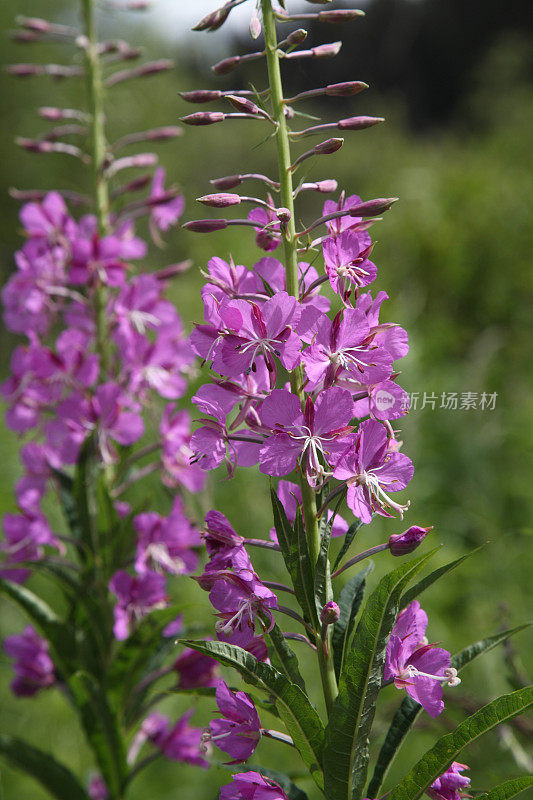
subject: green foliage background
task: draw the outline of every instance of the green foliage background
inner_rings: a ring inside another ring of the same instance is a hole
[[[527,39],[501,38],[471,76],[463,123],[421,135],[406,127],[404,109],[395,97],[370,96],[356,108],[388,117],[386,125],[348,137],[342,154],[310,165],[308,177],[337,176],[347,191],[364,197],[397,196],[402,199],[373,230],[375,260],[381,270],[377,288],[385,288],[391,297],[383,316],[408,328],[412,350],[402,364],[401,384],[409,391],[437,395],[437,407],[414,410],[401,426],[405,449],[417,466],[409,492],[412,503],[406,522],[436,526],[433,541],[443,543],[442,563],[488,541],[486,548],[427,594],[423,603],[430,616],[429,636],[453,651],[497,630],[501,624],[515,625],[532,616],[530,585],[532,527],[531,456],[533,446],[531,226],[533,222],[531,140],[533,129],[532,88],[527,82]],[[2,80],[2,128],[0,132],[0,267],[2,284],[12,270],[12,253],[20,243],[16,204],[7,197],[7,187],[83,189],[87,180],[81,167],[60,156],[33,156],[20,152],[12,142],[13,134],[36,135],[42,127],[34,112],[38,105],[82,103],[83,82],[53,84],[45,78],[19,82],[3,75]],[[180,141],[159,151],[170,177],[181,185],[187,200],[187,218],[202,217],[193,200],[209,190],[208,178],[245,170],[274,172],[272,145],[257,146],[261,137],[255,123],[186,130]],[[110,137],[156,125],[174,123],[179,115],[190,111],[177,96],[177,90],[213,85],[212,77],[186,47],[178,53],[136,27],[131,39],[143,42],[150,55],[178,58],[173,74],[117,88],[110,111]],[[35,700],[15,700],[8,691],[11,667],[3,654],[0,658],[1,729],[50,750],[82,776],[92,768],[87,752],[60,691],[44,693]],[[193,269],[175,282],[172,295],[188,327],[201,318],[200,271],[214,254],[250,265],[261,256],[248,230],[233,229],[206,238],[174,230],[164,250],[152,249],[149,266],[153,268],[190,257]],[[432,723],[427,717],[405,749],[393,775],[401,776],[432,740],[433,731],[441,733],[462,716],[454,697],[465,703],[485,702],[508,688],[508,670],[498,650],[465,671],[463,686],[448,695],[448,711]],[[211,478],[209,493],[198,516],[214,503],[244,536],[262,536],[271,525],[267,486],[254,470],[246,470],[230,483],[220,473]],[[138,779],[131,797],[163,800],[193,796],[199,800],[211,800],[227,774],[222,769],[205,772],[158,760]],[[523,770],[509,749],[505,732],[484,738],[462,756],[470,765],[473,789],[482,790]],[[2,429],[3,456],[0,465],[0,511],[13,511],[12,483],[19,472],[16,437]],[[498,392],[495,411],[451,411],[439,408],[441,392]],[[173,582],[177,601],[187,600],[186,622],[211,628],[207,597],[186,578]],[[6,29],[15,13],[73,15],[57,0],[36,3],[5,0],[0,9],[0,24]],[[30,780],[0,764],[4,798],[30,797],[39,800],[45,796]],[[49,44],[25,50],[7,43],[4,60],[65,60],[67,53]],[[359,534],[361,550],[402,529],[395,520],[379,521]],[[389,687],[380,702],[376,731],[381,734],[402,697]],[[258,752],[263,763],[291,769],[290,759],[277,743],[264,742]],[[20,630],[24,621],[7,603],[2,603],[1,635]],[[531,638],[526,632],[516,643],[523,671],[533,673]],[[254,558],[261,573],[279,579],[280,563],[260,554]],[[1,372],[5,376],[15,337],[1,333]],[[155,480],[146,492],[152,507],[170,502]],[[195,723],[204,724],[210,719],[210,702],[199,700]],[[168,700],[168,712],[174,717],[188,706],[186,698]],[[320,198],[305,197],[307,220],[320,209]],[[59,602],[50,586],[34,581],[50,602]],[[104,20],[116,35],[127,36],[115,18]],[[340,117],[355,113],[351,105],[335,107]],[[386,554],[377,565],[378,575],[391,563]],[[511,731],[527,747],[524,731]],[[62,525],[53,508],[49,509],[56,526]],[[352,28],[355,41],[365,28]]]

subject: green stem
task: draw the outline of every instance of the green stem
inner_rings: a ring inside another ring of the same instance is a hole
[[[261,0],[266,54],[272,106],[272,115],[277,125],[276,132],[281,206],[288,209],[290,213],[290,220],[282,228],[285,256],[286,284],[288,293],[299,298],[297,241],[295,225],[295,219],[289,133],[284,112],[284,104],[275,19],[271,0]],[[303,473],[301,477],[302,506],[310,556],[313,564],[316,564],[320,548],[320,533],[317,515],[316,496]],[[331,650],[318,647],[319,663],[326,706],[329,712],[337,692],[337,686],[333,663],[330,654]],[[290,378],[292,391],[299,396],[302,406],[305,402],[305,395],[302,388],[303,380],[302,369],[299,367],[292,371]]]
[[[88,103],[91,116],[91,130],[90,134],[92,157],[93,187],[93,197],[99,233],[103,236],[109,233],[109,221],[110,213],[108,185],[104,170],[107,150],[105,131],[105,121],[102,72],[99,54],[93,0],[82,0],[83,19],[86,39],[85,52],[88,83]],[[109,358],[107,342],[106,307],[106,288],[99,282],[95,287],[93,299],[96,323],[97,350],[100,356],[101,368],[105,373],[109,366]]]

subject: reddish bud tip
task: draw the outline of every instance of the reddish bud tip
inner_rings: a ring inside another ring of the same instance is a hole
[[[224,75],[229,73],[235,69],[239,64],[242,59],[238,56],[233,56],[222,60],[211,67],[214,74],[219,75]]]
[[[389,210],[391,207],[399,198],[381,198],[365,202],[348,210],[348,214],[353,217],[368,217],[377,216]]]
[[[276,210],[276,215],[279,220],[282,224],[286,224],[290,221],[291,217],[291,213],[288,208],[281,207]]]
[[[360,130],[368,128],[378,124],[384,121],[384,118],[362,116],[357,117],[353,117],[341,120],[337,123],[337,127],[342,130]]]
[[[225,229],[228,224],[227,220],[221,219],[220,220],[214,219],[210,219],[206,220],[196,220],[185,223],[182,227],[192,232],[205,233],[215,232],[216,231]]]
[[[224,94],[218,90],[195,90],[197,91],[181,92],[179,94],[184,101],[192,103],[205,103],[214,101],[221,98]]]
[[[306,29],[297,29],[288,35],[285,41],[285,46],[296,46],[304,42],[308,35]]]
[[[340,608],[338,604],[334,601],[329,601],[322,609],[320,615],[320,619],[323,624],[327,626],[333,624],[339,620],[340,614]]]
[[[209,125],[224,121],[225,117],[225,114],[221,112],[197,112],[181,118],[182,122],[188,125],[199,126]]]
[[[210,182],[216,189],[225,190],[231,189],[242,184],[241,176],[237,175],[231,175],[233,176],[228,176],[217,179],[210,180]]]
[[[318,15],[318,21],[321,22],[333,24],[339,24],[350,21],[366,14],[361,10],[333,10],[329,11],[321,11]]]
[[[352,96],[369,87],[367,83],[360,81],[348,81],[326,86],[325,94],[329,96],[342,96],[340,97]]]
[[[321,143],[318,144],[313,147],[313,152],[317,154],[330,154],[334,153],[340,149],[344,143],[344,139],[340,138],[331,138]]]
[[[433,530],[433,526],[427,527],[412,526],[403,533],[396,535],[391,535],[389,539],[389,545],[390,551],[393,556],[401,556],[406,555],[414,551],[423,541],[428,533]]]
[[[197,201],[209,207],[223,208],[240,204],[241,200],[240,196],[238,194],[228,193],[219,193],[217,194],[210,194],[197,198]]]

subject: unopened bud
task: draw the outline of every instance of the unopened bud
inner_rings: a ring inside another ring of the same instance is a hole
[[[428,533],[433,530],[433,526],[425,528],[417,526],[413,526],[400,534],[389,536],[389,547],[392,556],[401,556],[406,555],[414,551],[423,541]]]
[[[217,179],[210,180],[210,183],[217,189],[224,190],[231,189],[242,184],[242,178],[238,175],[231,175],[233,176],[228,176]]]
[[[287,46],[297,46],[305,41],[308,35],[306,30],[302,29],[297,29],[288,35],[286,39],[284,44]]]
[[[180,92],[179,94],[183,100],[187,102],[200,104],[214,101],[220,99],[224,94],[219,90],[194,90],[196,91]]]
[[[361,116],[348,118],[338,121],[337,127],[342,130],[362,130],[371,127],[384,121],[384,118]]]
[[[42,107],[38,109],[39,116],[49,121],[56,121],[68,118],[65,114],[63,109],[58,108],[54,107]]]
[[[329,11],[323,11],[319,12],[318,17],[319,22],[334,24],[338,24],[350,21],[366,14],[361,10],[333,10]]]
[[[321,143],[318,144],[313,147],[313,152],[320,155],[328,154],[332,154],[339,150],[342,146],[345,141],[341,138],[331,138]]]
[[[41,18],[18,16],[16,19],[17,24],[27,30],[38,33],[49,33],[52,27],[51,23]]]
[[[210,194],[197,198],[197,201],[209,207],[222,208],[240,204],[241,198],[238,194],[228,193],[220,193],[216,194]]]
[[[333,624],[339,620],[340,614],[340,609],[338,604],[333,601],[329,601],[322,609],[320,615],[320,619],[323,625],[327,626]]]
[[[257,40],[261,34],[262,29],[260,20],[256,12],[251,19],[249,28],[251,37],[253,40]]]
[[[8,65],[4,68],[8,74],[18,77],[28,77],[43,74],[44,70],[40,65],[25,63]]]
[[[397,202],[398,198],[380,198],[374,200],[368,201],[351,208],[346,212],[353,217],[368,217],[377,216],[389,210],[394,203]]]
[[[254,103],[246,98],[240,97],[233,95],[226,95],[226,99],[230,102],[235,109],[242,112],[256,115],[261,113],[261,109]]]
[[[148,152],[146,153],[140,153],[135,155],[117,159],[110,164],[107,170],[108,178],[116,174],[123,169],[132,168],[144,168],[154,166],[158,161],[157,156],[153,153]]]
[[[119,70],[110,75],[105,82],[106,87],[111,87],[126,80],[147,77],[155,75],[173,68],[174,64],[170,59],[160,59],[159,60],[146,63],[136,68],[132,69]]]
[[[219,75],[224,75],[229,73],[236,69],[242,59],[238,56],[232,56],[222,60],[211,67],[214,74]]]
[[[334,57],[339,53],[342,46],[341,40],[336,42],[327,44],[320,45],[311,49],[312,57],[317,58],[323,58]]]
[[[290,221],[291,217],[291,212],[286,207],[281,207],[276,210],[276,215],[279,220],[282,224],[286,224]]]
[[[227,220],[221,219],[209,219],[207,220],[196,220],[185,223],[182,227],[193,232],[204,233],[209,233],[225,229],[228,224]]]
[[[197,112],[181,118],[181,122],[182,122],[188,125],[199,126],[209,125],[224,121],[226,115],[222,112]]]
[[[336,191],[338,187],[337,181],[333,179],[328,179],[316,182],[315,186],[315,190],[321,193],[331,193]]]
[[[328,85],[324,93],[329,96],[342,96],[340,97],[352,96],[369,87],[367,83],[360,81],[349,81]]]
[[[194,31],[203,31],[205,30],[214,31],[221,27],[228,17],[232,7],[228,8],[222,7],[210,13],[200,20],[198,24],[191,29]]]

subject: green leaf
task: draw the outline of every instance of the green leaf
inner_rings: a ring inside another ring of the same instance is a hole
[[[210,641],[202,642],[183,640],[183,644],[226,665],[237,669],[246,682],[272,695],[279,713],[304,761],[318,786],[323,787],[321,767],[324,736],[324,727],[315,709],[301,689],[272,667],[258,660],[245,650],[237,646],[221,642]]]
[[[401,745],[421,711],[422,706],[406,694],[392,721],[377,759],[372,779],[368,787],[368,796],[377,796],[388,771]],[[503,632],[494,636],[485,638],[471,645],[452,656],[451,665],[460,671],[481,654],[489,651],[515,634],[528,627],[532,623],[528,623]]]
[[[26,614],[50,644],[52,659],[57,668],[66,675],[68,675],[76,652],[76,645],[73,631],[70,626],[63,622],[48,605],[28,588],[0,578],[0,591],[17,604]]]
[[[88,800],[88,795],[72,772],[62,764],[55,760],[53,756],[34,747],[22,740],[4,735],[0,735],[0,752],[12,766],[22,770],[40,783],[51,795],[59,800]]]
[[[316,607],[318,616],[324,606],[332,596],[330,568],[328,556],[331,537],[331,533],[335,515],[332,515],[331,520],[322,526],[319,554],[315,568],[314,587],[314,594]]]
[[[512,779],[501,784],[488,792],[477,796],[476,800],[509,800],[519,794],[526,789],[533,786],[533,776],[524,776],[522,777]]]
[[[345,535],[344,541],[340,551],[336,559],[333,567],[331,572],[335,572],[342,560],[344,556],[348,551],[358,531],[361,527],[363,523],[358,520],[349,527],[349,528]]]
[[[297,600],[307,621],[311,622],[318,626],[318,620],[314,598],[314,571],[311,563],[301,514],[297,511],[294,530],[288,520],[284,508],[275,491],[271,487],[271,497],[275,527],[281,552],[292,581]]]
[[[437,569],[424,578],[405,593],[401,600],[400,607],[402,609],[406,607],[424,591],[428,588],[440,578],[457,567],[466,560],[481,550],[485,545],[479,547],[455,560]]]
[[[336,676],[338,681],[353,629],[354,621],[364,597],[365,581],[366,577],[374,569],[374,565],[371,561],[365,568],[350,579],[341,590],[338,601],[340,612],[340,617],[333,627],[332,638],[333,657]]]
[[[293,783],[293,781],[286,775],[260,765],[247,765],[239,769],[240,772],[248,772],[250,771],[257,772],[278,784],[288,797],[288,800],[308,800],[307,795]]]
[[[446,770],[465,747],[472,742],[501,724],[507,722],[533,706],[533,685],[503,696],[488,704],[458,725],[455,730],[440,738],[436,743],[415,765],[408,774],[388,795],[388,800],[418,800],[429,786]]]
[[[428,554],[405,563],[384,577],[369,598],[359,622],[339,680],[339,693],[335,701],[326,731],[324,758],[324,772],[327,800],[350,800],[364,784],[369,757],[368,738],[375,711],[376,701],[382,681],[386,644],[398,614],[400,597],[408,582],[419,572],[436,550]]]
[[[104,778],[113,796],[119,794],[127,774],[127,767],[125,759],[124,744],[115,714],[109,705],[105,692],[92,676],[87,673],[81,671],[74,674],[69,681],[68,686],[75,706],[79,714],[81,723],[88,742],[93,750]]]
[[[273,665],[276,669],[284,674],[293,683],[297,685],[305,692],[305,683],[300,673],[298,660],[296,655],[284,637],[283,633],[277,624],[265,636],[268,647],[269,655]]]

